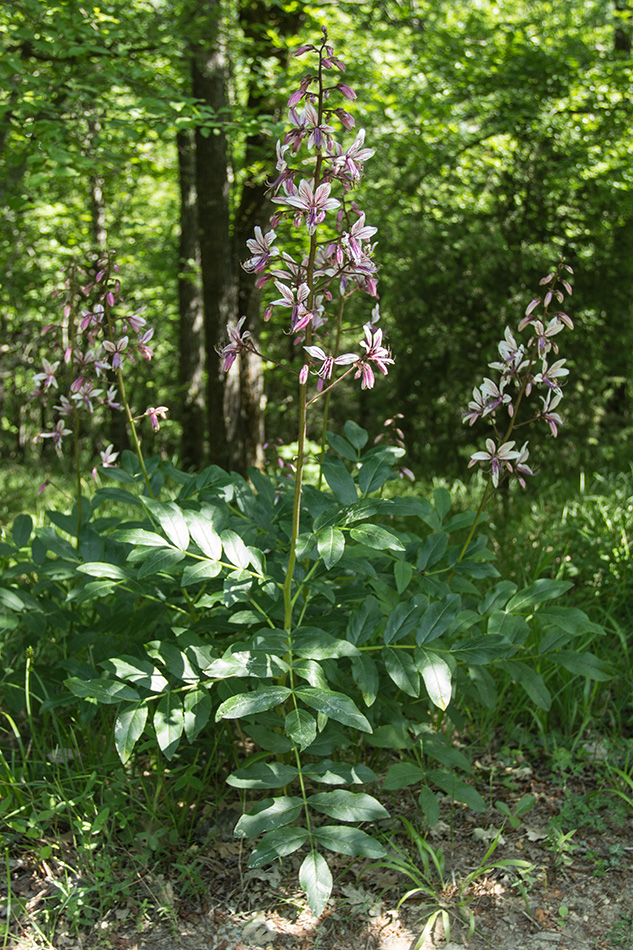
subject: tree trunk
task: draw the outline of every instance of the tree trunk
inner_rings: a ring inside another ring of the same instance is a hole
[[[633,39],[633,9],[626,0],[614,0],[614,4],[616,20],[614,32],[614,50],[630,55],[632,51]]]
[[[206,402],[211,462],[229,468],[232,461],[229,445],[229,434],[234,424],[233,399],[225,399],[227,386],[216,350],[226,336],[226,325],[236,323],[237,291],[230,234],[229,191],[226,136],[221,125],[213,129],[201,128],[196,129],[196,180],[200,258],[202,281],[207,383],[206,388]],[[192,59],[192,76],[193,94],[222,119],[227,106],[226,83],[226,62],[220,28],[220,4],[212,0],[207,0],[204,44],[195,48]],[[225,403],[231,407],[232,416],[225,417]]]
[[[192,132],[180,132],[177,137],[180,190],[180,233],[178,287],[179,307],[179,392],[175,415],[182,424],[181,457],[183,465],[199,469],[203,466],[205,455],[204,368],[205,361],[203,305],[199,279],[200,259],[199,249],[194,140]]]

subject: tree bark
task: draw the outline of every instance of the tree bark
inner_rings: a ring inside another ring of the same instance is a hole
[[[198,225],[194,137],[192,132],[180,132],[177,136],[177,144],[180,190],[180,232],[178,286],[179,310],[179,394],[175,414],[182,426],[181,447],[181,461],[186,467],[202,468],[205,457],[205,393],[204,372],[205,360],[203,303],[199,277],[200,257],[198,238]]]
[[[196,182],[198,213],[198,228],[202,282],[206,363],[206,402],[211,462],[229,468],[232,461],[229,446],[229,434],[234,423],[233,401],[225,398],[227,389],[216,350],[225,337],[227,325],[236,323],[237,291],[230,234],[229,189],[226,134],[220,125],[214,128],[198,128],[195,135],[196,151]],[[227,68],[220,27],[220,3],[210,0],[205,5],[206,18],[203,43],[194,48],[192,59],[192,91],[221,121],[227,107]],[[225,418],[225,406],[227,402],[233,415]]]
[[[618,52],[624,52],[627,56],[631,54],[633,46],[633,8],[629,5],[628,0],[614,0],[614,6],[616,18],[614,33],[614,49]]]

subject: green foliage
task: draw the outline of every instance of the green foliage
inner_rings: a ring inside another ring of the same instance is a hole
[[[462,702],[495,705],[499,679],[514,679],[538,707],[548,709],[551,699],[545,680],[557,666],[594,681],[608,675],[603,662],[574,648],[586,629],[598,630],[581,610],[554,605],[570,584],[544,578],[521,589],[500,579],[484,536],[475,536],[463,553],[464,535],[473,519],[451,515],[449,493],[437,489],[433,501],[381,497],[384,479],[394,477],[392,449],[371,447],[357,427],[346,431],[357,443],[355,462],[326,455],[327,489],[305,488],[300,550],[291,597],[299,613],[299,626],[284,630],[283,586],[293,502],[287,487],[253,472],[252,482],[214,467],[190,476],[149,459],[153,483],[165,482],[159,500],[148,498],[131,455],[122,470],[102,469],[117,483],[82,499],[82,519],[50,511],[51,525],[35,528],[27,515],[18,516],[1,544],[5,570],[0,605],[5,641],[5,696],[16,712],[23,703],[24,666],[40,680],[39,708],[46,712],[84,700],[82,717],[92,716],[100,704],[114,711],[114,745],[123,764],[150,738],[169,761],[177,762],[185,742],[205,743],[235,723],[255,744],[226,780],[247,792],[248,809],[235,832],[257,842],[248,863],[255,868],[308,846],[300,877],[314,911],[322,910],[331,886],[327,852],[377,859],[385,853],[374,826],[388,816],[383,804],[361,786],[376,783],[377,775],[361,761],[364,746],[391,749],[405,758],[390,767],[383,779],[384,791],[415,785],[429,823],[437,816],[437,790],[480,812],[486,805],[468,780],[470,762],[437,728],[442,716],[458,717]],[[386,469],[371,493],[371,486],[377,464]]]

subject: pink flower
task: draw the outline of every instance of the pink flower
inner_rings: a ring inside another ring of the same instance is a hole
[[[335,171],[348,175],[355,182],[361,178],[363,169],[363,162],[370,158],[375,154],[375,150],[370,148],[364,148],[365,130],[360,129],[353,143],[347,150],[343,151],[340,146],[335,145],[333,152],[334,164]]]
[[[306,303],[309,297],[310,291],[307,283],[301,283],[295,292],[280,281],[275,281],[275,285],[282,296],[271,303],[272,308],[273,306],[291,307],[291,327],[293,331],[298,332],[306,327],[310,322],[313,312],[306,308]]]
[[[558,354],[558,346],[550,339],[555,335],[559,333],[563,328],[563,324],[557,318],[553,318],[548,323],[546,327],[540,320],[534,321],[533,325],[535,334],[534,338],[537,343],[538,354],[542,359],[551,350]]]
[[[103,345],[106,350],[111,356],[111,363],[112,369],[118,369],[122,364],[122,356],[128,344],[128,337],[126,335],[115,343],[108,340],[103,340]]]
[[[142,328],[146,325],[146,321],[143,317],[139,316],[147,307],[142,307],[129,317],[126,318],[126,322],[131,330],[137,333],[141,332]]]
[[[382,340],[383,334],[382,329],[376,328],[371,324],[366,324],[364,328],[365,339],[359,343],[366,351],[365,360],[372,361],[383,375],[387,375],[388,371],[387,364],[393,364],[394,360],[391,358],[389,350],[382,345]]]
[[[102,461],[102,467],[113,467],[117,458],[119,453],[113,451],[113,444],[109,444],[105,451],[100,452],[100,456]]]
[[[463,422],[468,422],[471,426],[482,417],[486,411],[487,402],[480,388],[476,387],[473,390],[473,398],[468,404],[467,410],[463,415]]]
[[[501,405],[508,405],[509,414],[512,415],[511,406],[509,405],[512,401],[510,394],[502,392],[506,381],[502,380],[500,387],[492,380],[488,378],[484,378],[484,380],[480,387],[482,395],[485,400],[485,407],[483,415],[487,415],[493,412]]]
[[[529,454],[527,441],[522,447],[514,463],[514,473],[518,481],[522,488],[526,489],[526,484],[524,476],[534,476],[535,474],[533,470],[526,463]]]
[[[62,440],[64,436],[71,434],[71,430],[65,428],[63,420],[59,420],[52,432],[42,433],[41,432],[37,439],[52,438],[56,453],[61,456],[61,452]]]
[[[123,408],[122,404],[117,402],[118,393],[115,385],[108,387],[107,392],[105,399],[105,403],[109,408],[119,410]]]
[[[490,471],[492,478],[493,486],[498,487],[501,474],[504,468],[511,472],[512,470],[512,461],[519,458],[521,453],[514,449],[515,441],[506,442],[497,447],[493,439],[489,438],[486,441],[487,451],[483,451],[477,452],[472,455],[468,465],[469,468],[479,462],[485,465],[490,461]]]
[[[558,426],[563,425],[563,420],[559,413],[554,411],[562,399],[562,393],[558,393],[553,395],[551,389],[545,397],[541,397],[543,404],[543,408],[541,412],[541,417],[548,425],[553,436],[556,437],[558,433]]]
[[[159,422],[159,418],[166,419],[168,411],[168,407],[162,406],[157,407],[149,407],[142,416],[149,416],[152,428],[155,432],[159,431],[160,426]]]
[[[345,353],[335,357],[326,354],[322,348],[316,345],[304,346],[304,348],[313,359],[322,364],[316,373],[323,379],[330,379],[335,365],[349,365],[358,361],[358,355],[353,353]]]
[[[377,231],[377,227],[365,226],[365,216],[364,212],[352,226],[351,230],[342,236],[341,243],[354,263],[360,263],[366,255],[362,246],[363,241],[367,242]]]
[[[565,359],[558,360],[549,367],[547,362],[544,358],[542,365],[542,371],[534,377],[534,384],[542,384],[556,393],[562,393],[558,379],[569,374],[569,370],[564,367]]]
[[[33,379],[36,384],[43,383],[42,387],[44,391],[52,387],[57,388],[58,386],[55,376],[56,371],[59,365],[59,361],[51,363],[43,357],[42,362],[44,372],[34,375]]]
[[[279,255],[279,250],[271,246],[276,237],[274,229],[269,231],[264,236],[260,227],[255,227],[254,231],[255,235],[254,239],[247,240],[247,245],[253,256],[242,265],[245,270],[250,273],[259,273],[269,264],[271,257]]]
[[[227,327],[227,329],[231,342],[218,350],[218,354],[223,361],[223,369],[226,373],[231,369],[239,353],[245,350],[252,349],[252,334],[248,331],[242,332],[242,327],[247,317],[243,316],[239,320],[236,328]]]
[[[154,329],[150,328],[144,333],[139,335],[137,347],[138,351],[143,357],[149,361],[153,355],[153,350],[147,345],[153,337]]]
[[[297,195],[290,194],[285,197],[275,197],[272,201],[282,204],[287,204],[296,208],[305,215],[308,233],[313,234],[318,226],[325,218],[327,211],[337,209],[341,202],[334,198],[330,198],[331,184],[328,182],[318,185],[315,190],[313,181],[304,179],[300,182]]]

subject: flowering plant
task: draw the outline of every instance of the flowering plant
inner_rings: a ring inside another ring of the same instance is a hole
[[[138,357],[150,361],[153,356],[152,344],[154,332],[142,315],[145,306],[128,315],[119,313],[122,301],[118,267],[111,254],[106,254],[94,263],[92,277],[75,263],[69,267],[64,286],[65,297],[61,322],[45,326],[41,334],[47,339],[48,353],[60,357],[53,362],[42,358],[42,371],[34,375],[35,388],[30,397],[39,402],[45,411],[53,396],[59,401],[53,407],[59,418],[50,431],[40,432],[38,439],[51,439],[57,453],[61,456],[64,436],[74,435],[79,498],[81,494],[81,476],[78,461],[79,419],[82,414],[93,416],[97,410],[124,411],[140,465],[145,474],[147,487],[151,493],[135,423],[147,415],[155,432],[159,426],[158,417],[165,418],[167,407],[149,407],[140,416],[134,417],[127,399],[123,371],[125,365],[133,365]],[[119,454],[110,443],[100,454],[102,467],[112,467],[116,462]],[[66,393],[60,391],[63,385],[58,378],[63,374],[66,384]]]
[[[361,131],[346,150],[335,140],[334,121],[351,131],[353,117],[331,97],[356,98],[348,84],[325,82],[331,70],[344,71],[324,32],[321,44],[302,47],[298,55],[315,55],[318,67],[289,99],[291,130],[277,148],[276,211],[268,231],[256,230],[246,265],[261,286],[278,292],[266,311],[289,310],[289,330],[303,359],[295,375],[298,394],[298,446],[293,481],[250,470],[246,479],[213,466],[198,474],[182,473],[168,463],[152,462],[165,487],[161,498],[154,498],[142,461],[123,451],[121,469],[102,468],[118,485],[96,489],[82,526],[54,513],[53,523],[78,540],[76,550],[52,530],[16,520],[8,546],[19,564],[4,601],[20,620],[28,612],[27,634],[44,628],[47,648],[61,643],[68,696],[117,706],[113,740],[123,762],[129,762],[142,735],[150,733],[167,759],[177,755],[183,741],[210,741],[214,753],[225,733],[232,737],[230,786],[243,790],[246,807],[234,834],[258,840],[248,864],[256,868],[303,851],[298,877],[316,916],[325,910],[333,885],[331,854],[376,860],[385,856],[380,824],[390,817],[383,802],[359,787],[378,782],[378,774],[365,763],[369,752],[382,775],[382,792],[417,786],[419,806],[430,826],[437,820],[443,794],[482,812],[486,803],[469,783],[470,761],[454,750],[441,726],[444,715],[458,719],[457,703],[462,696],[489,706],[498,701],[491,669],[517,682],[543,711],[552,701],[542,672],[528,663],[528,654],[588,677],[606,678],[597,660],[570,647],[591,625],[581,610],[548,609],[548,603],[569,589],[569,583],[542,578],[523,589],[499,578],[485,537],[473,534],[480,513],[452,514],[449,492],[436,488],[431,499],[382,496],[404,452],[400,431],[394,427],[395,444],[370,444],[368,432],[349,420],[340,435],[324,431],[320,464],[325,487],[303,484],[308,409],[320,399],[324,406],[341,379],[352,377],[367,389],[393,364],[378,323],[376,269],[371,241],[375,231],[349,196],[370,154]],[[523,354],[506,334],[500,384],[485,381],[470,412],[495,422],[508,408],[513,426],[527,386],[553,388],[564,367],[542,363],[553,347],[554,325],[533,318],[535,340]],[[340,352],[344,303],[353,292],[367,293],[373,305],[356,352]],[[525,476],[526,461],[500,429],[501,447],[492,439],[484,462],[495,485],[510,472]],[[220,353],[228,370],[245,350],[259,350],[242,317]],[[285,221],[304,234],[309,252],[300,257],[277,247],[275,229]],[[128,333],[111,335],[102,355],[118,375],[131,349]],[[129,519],[92,517],[110,499],[132,511]],[[56,368],[51,361],[39,381],[43,392],[53,388]],[[25,577],[37,584],[38,600],[20,589]],[[542,412],[551,428],[556,405],[551,398]],[[64,611],[49,606],[61,593]],[[525,372],[513,401],[512,391],[519,373]],[[147,411],[158,419],[164,407]],[[23,555],[30,543],[32,564]]]
[[[516,442],[508,440],[515,430],[534,421],[544,420],[555,438],[562,420],[556,409],[563,397],[561,380],[570,373],[563,358],[549,364],[550,354],[558,355],[558,344],[554,339],[564,328],[573,329],[571,316],[559,309],[564,303],[566,294],[572,295],[572,288],[564,273],[574,273],[569,265],[563,263],[539,282],[547,288],[544,297],[533,298],[518,326],[518,332],[529,330],[527,342],[519,344],[508,326],[498,347],[500,359],[488,365],[500,374],[498,384],[486,377],[473,391],[473,397],[462,419],[472,425],[480,419],[486,419],[495,432],[496,440],[486,439],[486,451],[474,452],[469,463],[469,467],[478,463],[487,468],[489,475],[488,490],[491,484],[496,488],[506,478],[513,476],[525,488],[525,477],[535,475],[527,463],[529,453],[527,441],[519,450],[515,449]],[[541,406],[528,420],[519,421],[519,407],[532,390],[542,391]],[[504,410],[507,418],[504,424]]]

